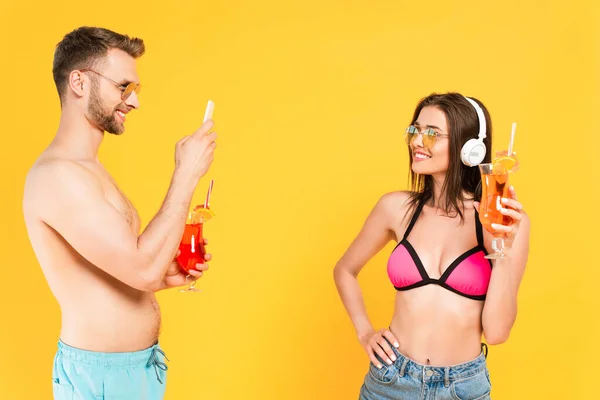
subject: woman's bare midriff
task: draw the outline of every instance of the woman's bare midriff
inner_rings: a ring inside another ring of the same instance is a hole
[[[423,287],[397,292],[396,297],[394,314],[390,326],[391,331],[399,341],[399,350],[401,354],[423,365],[440,366],[452,366],[470,361],[478,357],[481,352],[481,342],[482,334],[481,317],[483,302],[462,297],[448,290],[436,285],[428,285]]]

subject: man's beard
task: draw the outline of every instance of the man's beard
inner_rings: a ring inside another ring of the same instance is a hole
[[[98,84],[92,84],[87,112],[89,119],[95,123],[102,130],[115,135],[121,135],[125,129],[124,125],[118,122],[115,115],[117,109],[123,104],[119,104],[114,110],[107,111],[103,103],[100,98],[98,91]]]

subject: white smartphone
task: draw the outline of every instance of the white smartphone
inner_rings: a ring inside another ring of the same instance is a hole
[[[212,119],[214,108],[214,102],[211,100],[209,100],[207,104],[204,117],[203,122],[205,122],[210,119]]]

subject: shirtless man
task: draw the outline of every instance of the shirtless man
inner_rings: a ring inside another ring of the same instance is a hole
[[[160,313],[154,292],[186,284],[186,276],[180,272],[174,260],[183,231],[192,196],[200,178],[207,172],[213,160],[216,134],[210,132],[214,122],[207,121],[194,133],[176,143],[174,170],[170,187],[160,210],[141,234],[138,214],[97,158],[98,150],[105,132],[117,135],[123,134],[126,115],[139,107],[138,95],[140,87],[135,60],[145,52],[143,41],[100,28],[81,27],[66,35],[57,46],[54,57],[53,72],[62,107],[60,122],[55,138],[35,162],[27,176],[23,203],[25,219],[31,243],[50,287],[60,306],[62,314],[62,327],[53,369],[54,399],[162,399],[165,391],[166,367],[158,342]],[[194,278],[199,278],[207,267],[199,265],[200,271],[192,272]]]

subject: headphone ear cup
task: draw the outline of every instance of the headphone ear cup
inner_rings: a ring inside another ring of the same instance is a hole
[[[486,153],[486,147],[482,140],[476,139],[473,138],[467,141],[463,146],[461,150],[461,161],[467,166],[473,167],[478,165],[484,160]]]

